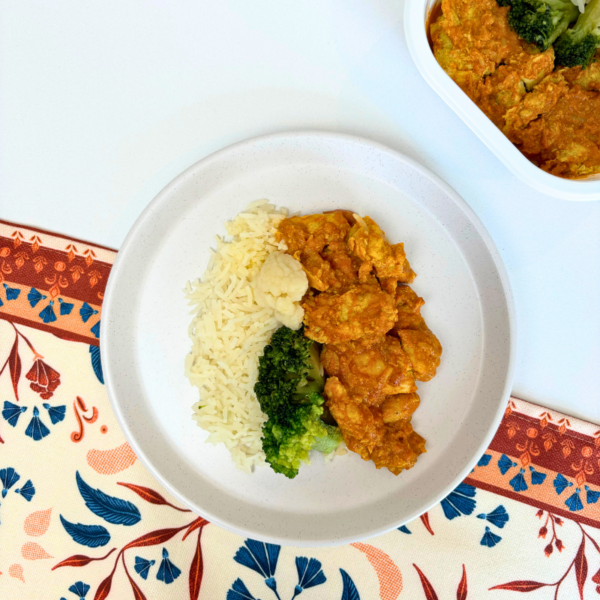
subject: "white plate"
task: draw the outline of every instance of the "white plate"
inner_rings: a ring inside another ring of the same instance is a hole
[[[462,119],[469,127],[510,170],[525,183],[542,192],[562,199],[575,201],[596,200],[600,199],[600,175],[577,180],[565,179],[547,173],[527,159],[443,70],[434,57],[427,38],[426,23],[428,12],[441,0],[405,0],[404,27],[408,48],[417,67],[427,82]]]
[[[112,270],[103,307],[101,338],[102,361],[109,395],[119,423],[136,454],[155,477],[184,504],[220,526],[252,538],[292,545],[323,545],[347,543],[381,534],[414,518],[442,499],[464,478],[487,447],[501,419],[511,386],[515,353],[514,308],[507,276],[495,246],[475,214],[453,190],[413,160],[378,144],[363,139],[327,133],[293,132],[254,139],[231,146],[198,162],[174,180],[149,205],[129,233]],[[413,419],[415,427],[427,440],[427,451],[413,468],[397,477],[350,453],[326,465],[319,455],[293,481],[262,467],[250,476],[235,469],[226,449],[203,443],[206,435],[191,419],[191,407],[198,395],[184,376],[184,358],[191,348],[186,332],[191,319],[182,291],[186,282],[203,274],[216,233],[224,233],[223,222],[239,213],[249,202],[263,198],[303,214],[344,207],[374,217],[393,242],[403,241],[411,264],[418,274],[413,288],[428,301],[422,312],[445,348],[436,379],[420,385],[421,405]]]

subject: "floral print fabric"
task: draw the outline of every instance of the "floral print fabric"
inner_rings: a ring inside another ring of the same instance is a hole
[[[0,598],[86,600],[110,598],[261,600],[327,599],[354,600],[523,598],[560,599],[595,598],[600,590],[600,427],[512,398],[498,433],[467,479],[434,508],[415,521],[376,539],[335,548],[303,548],[283,547],[241,537],[221,529],[177,504],[145,471],[120,432],[105,391],[98,343],[103,294],[115,251],[20,226],[0,222]]]

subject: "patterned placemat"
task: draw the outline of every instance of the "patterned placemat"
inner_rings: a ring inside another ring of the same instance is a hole
[[[600,427],[512,398],[493,442],[469,476],[445,500],[416,521],[368,542],[333,548],[300,549],[260,543],[229,533],[182,508],[146,471],[127,444],[112,413],[104,386],[98,343],[103,294],[116,252],[105,248],[26,227],[0,222],[0,484],[0,599],[164,599],[289,600],[299,596],[317,599],[356,600],[517,598],[530,591],[532,598],[569,600],[598,597],[600,585]]]

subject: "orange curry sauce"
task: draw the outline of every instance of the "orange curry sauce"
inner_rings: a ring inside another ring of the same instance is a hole
[[[600,62],[592,62],[588,68],[555,68],[553,47],[543,52],[521,40],[508,25],[507,14],[510,8],[498,6],[496,0],[443,0],[430,11],[427,21],[428,38],[437,61],[447,73],[526,157],[545,171],[561,177],[574,179],[600,173]]]
[[[304,310],[304,335],[323,345],[321,360],[327,378],[324,391],[327,407],[340,429],[348,448],[379,468],[385,467],[395,475],[414,466],[419,455],[425,451],[425,439],[412,429],[411,418],[420,402],[415,381],[427,381],[435,376],[442,352],[440,342],[427,326],[421,312],[424,301],[409,286],[416,276],[409,263],[402,243],[390,244],[379,226],[368,216],[362,218],[348,211],[334,211],[330,213],[288,217],[278,227],[278,236],[286,242],[288,253],[301,263],[309,282],[309,290],[302,303]]]

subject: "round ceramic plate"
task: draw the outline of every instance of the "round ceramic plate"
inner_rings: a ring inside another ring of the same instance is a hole
[[[101,338],[102,361],[109,395],[119,423],[134,451],[153,475],[182,503],[220,526],[249,537],[283,544],[311,546],[347,543],[375,536],[410,521],[438,502],[466,476],[487,447],[501,419],[511,387],[515,355],[514,308],[508,279],[495,245],[472,210],[451,188],[413,160],[378,144],[362,139],[329,133],[295,132],[262,137],[233,145],[198,162],[174,180],[148,206],[129,233],[112,270],[103,307]],[[420,457],[415,467],[396,476],[351,453],[327,463],[318,454],[292,481],[264,466],[249,475],[236,469],[225,447],[203,443],[207,435],[191,419],[191,407],[199,398],[184,375],[184,359],[190,348],[187,332],[191,317],[182,291],[187,281],[202,276],[217,234],[225,234],[224,224],[253,201],[264,198],[302,214],[342,208],[375,218],[393,243],[403,241],[410,263],[418,275],[412,288],[427,301],[422,313],[444,347],[439,374],[430,382],[418,384],[422,403],[412,419],[415,429],[427,439],[427,453]]]

